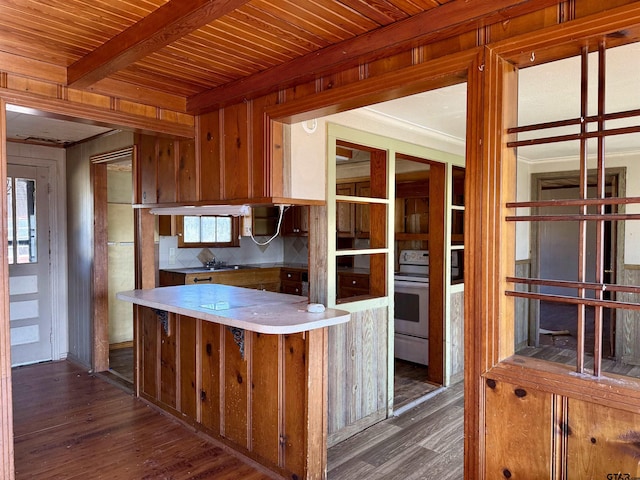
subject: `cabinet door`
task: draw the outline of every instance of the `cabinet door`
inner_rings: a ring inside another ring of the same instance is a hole
[[[152,204],[157,203],[157,166],[156,143],[156,137],[148,135],[136,135],[136,143],[138,150],[138,158],[136,168],[136,182],[137,188],[136,203],[147,204]]]
[[[308,236],[308,207],[304,206],[291,206],[285,213],[283,221],[282,230],[283,235],[288,236]]]
[[[167,138],[161,138],[156,138],[157,144],[157,200],[158,203],[172,203],[176,201],[176,194],[177,190],[176,185],[176,162],[174,144],[174,140]]]
[[[348,203],[338,202],[336,206],[336,228],[338,237],[347,237],[351,238],[355,236],[355,205]],[[355,184],[351,183],[346,184],[340,184],[336,185],[336,195],[340,195],[353,196],[355,192]]]
[[[356,226],[355,233],[357,238],[369,238],[370,228],[370,210],[368,204],[357,204],[355,210],[355,216]],[[370,197],[370,182],[358,182],[355,187],[356,191],[356,196],[361,197]]]
[[[197,182],[198,182],[196,161],[195,154],[195,141],[191,139],[187,140],[178,141],[178,150],[177,155],[178,159],[177,172],[177,200],[180,202],[188,202],[198,200]]]

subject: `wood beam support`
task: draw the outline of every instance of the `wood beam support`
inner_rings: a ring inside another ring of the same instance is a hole
[[[472,2],[456,0],[401,21],[345,41],[332,45],[256,74],[192,96],[187,101],[187,112],[194,114],[202,114],[223,106],[270,93],[280,88],[285,88],[313,80],[318,76],[390,56],[417,46],[439,40],[490,24],[502,21],[560,3],[560,0],[476,0]]]
[[[67,69],[67,85],[74,88],[85,88],[117,71],[122,69],[209,23],[244,5],[249,0],[194,0],[187,2],[180,0],[170,0],[165,4],[73,64]]]

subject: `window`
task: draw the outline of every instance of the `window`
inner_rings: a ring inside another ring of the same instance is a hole
[[[387,151],[336,139],[336,194],[335,198],[336,240],[336,302],[341,303],[387,296],[387,266],[389,251],[387,240],[388,195],[387,176]]]
[[[640,99],[637,71],[628,67],[640,63],[638,43],[607,49],[602,42],[596,51],[583,50],[582,55],[521,70],[519,74],[518,126],[508,130],[518,138],[507,144],[517,153],[517,187],[514,200],[505,206],[512,211],[505,219],[516,226],[516,256],[515,275],[507,278],[515,287],[505,294],[516,298],[515,348],[518,354],[575,365],[577,373],[599,375],[606,371],[640,378],[640,336],[640,256],[635,237],[640,230],[639,196],[640,176],[635,172],[640,144]]]
[[[35,196],[36,192],[36,183],[35,179],[15,178],[7,178],[8,242],[8,264],[19,264],[34,263],[38,262],[37,251],[36,204]]]
[[[228,216],[178,216],[177,221],[178,247],[235,247],[239,246],[239,218]]]

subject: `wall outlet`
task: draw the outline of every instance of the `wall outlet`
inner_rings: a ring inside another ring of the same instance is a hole
[[[169,265],[175,265],[176,249],[175,247],[170,247],[169,250],[169,257],[168,261]]]

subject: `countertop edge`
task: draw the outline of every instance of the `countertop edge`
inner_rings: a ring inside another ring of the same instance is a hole
[[[238,307],[217,311],[219,314],[211,313],[216,310],[194,306],[182,306],[153,299],[140,297],[140,295],[150,295],[157,289],[159,294],[163,288],[203,287],[204,285],[196,286],[160,287],[154,289],[125,291],[116,293],[116,298],[128,302],[147,307],[209,321],[227,326],[265,334],[294,334],[349,322],[351,313],[341,310],[328,308],[322,313],[310,313],[306,311],[307,300],[303,300],[290,301],[291,295],[269,292],[256,291],[257,294],[264,293],[283,296],[281,302],[271,301],[259,307],[253,306]],[[257,308],[262,312],[270,308],[275,308],[286,311],[290,315],[298,313],[306,318],[298,323],[276,325],[265,322],[259,322]],[[239,288],[246,296],[248,288],[224,286],[226,288]],[[250,321],[246,318],[256,316],[256,321]]]

